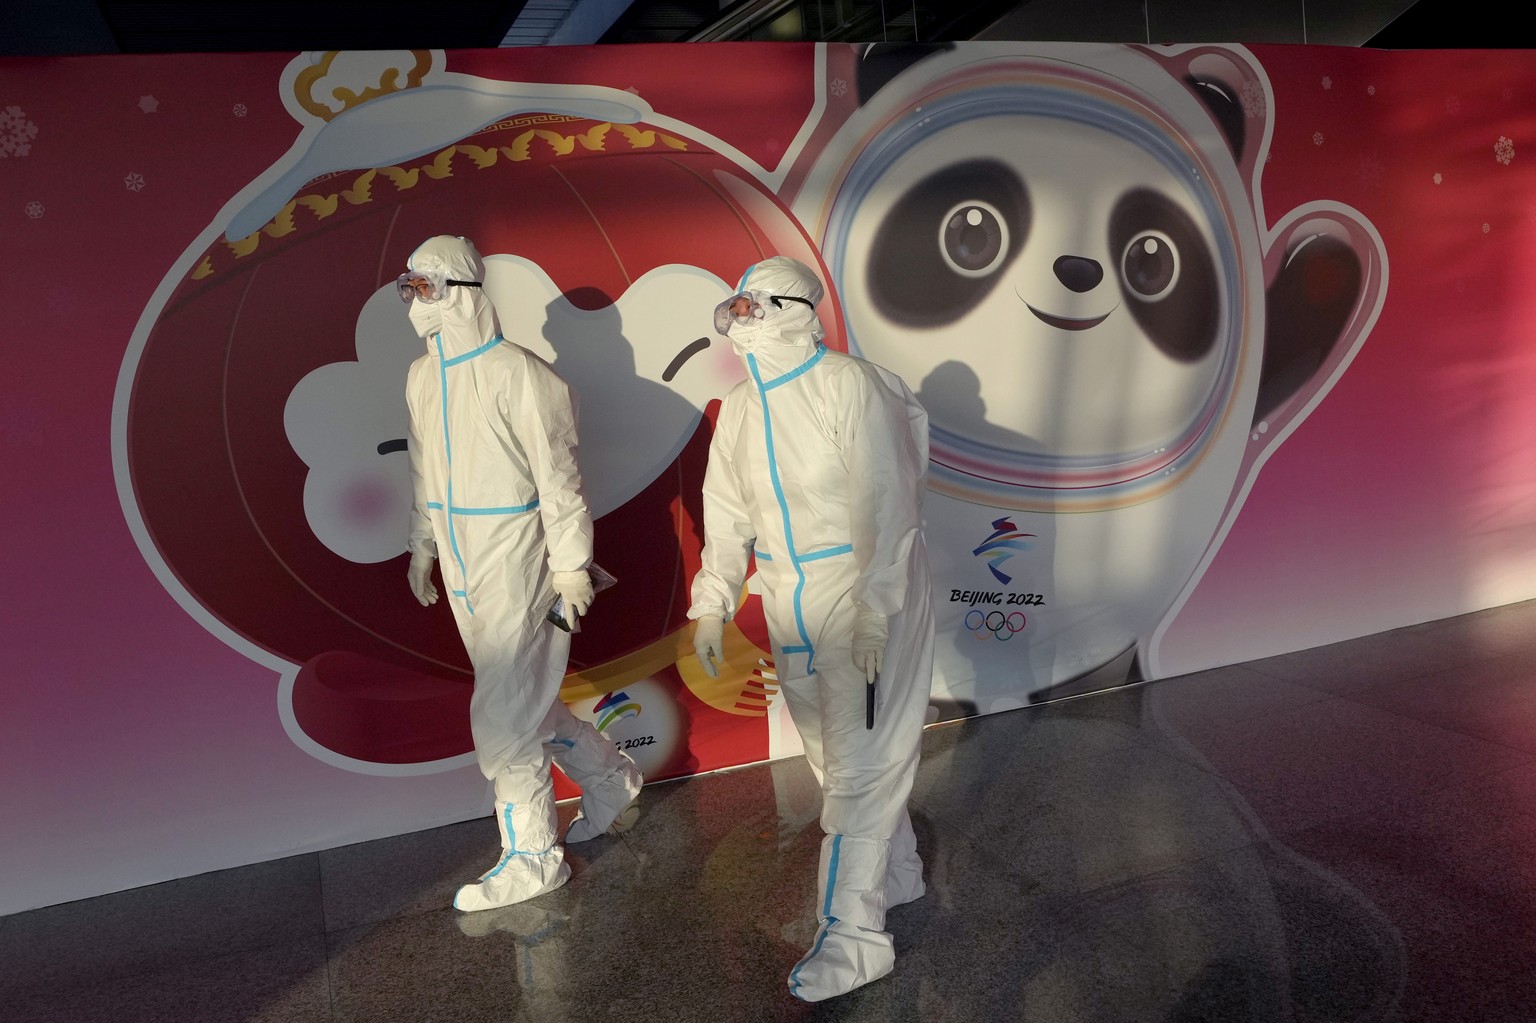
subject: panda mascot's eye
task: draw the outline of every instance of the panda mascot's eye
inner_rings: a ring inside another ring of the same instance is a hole
[[[1107,234],[1108,252],[1119,254],[1119,284],[1128,309],[1150,343],[1175,361],[1190,363],[1206,357],[1216,345],[1222,298],[1215,260],[1210,243],[1179,200],[1145,187],[1130,189],[1117,200],[1110,214]]]
[[[879,199],[865,203],[864,217],[877,218],[865,272],[869,296],[882,316],[909,327],[932,328],[953,323],[966,317],[1004,276],[1003,271],[1026,243],[1031,225],[1030,199],[1024,184],[1011,166],[992,159],[972,159],[941,167],[907,187],[887,204]],[[876,187],[870,194],[882,195]]]
[[[990,274],[1002,264],[1008,252],[1009,240],[1007,225],[999,211],[991,203],[977,200],[956,204],[944,218],[939,234],[940,247],[944,260],[951,269],[965,277],[980,277]]]
[[[1178,282],[1180,267],[1179,252],[1171,239],[1161,231],[1144,231],[1134,237],[1126,247],[1121,259],[1121,272],[1124,285],[1144,301],[1155,302],[1169,295]]]

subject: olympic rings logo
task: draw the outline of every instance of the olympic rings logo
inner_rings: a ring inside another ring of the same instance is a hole
[[[966,615],[964,621],[965,627],[979,639],[986,639],[989,634],[1000,641],[1008,641],[1024,629],[1027,623],[1025,615],[1017,611],[1006,614],[999,610],[984,612],[979,609],[972,609]]]

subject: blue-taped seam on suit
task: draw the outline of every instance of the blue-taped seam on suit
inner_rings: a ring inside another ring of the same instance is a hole
[[[891,936],[882,929],[888,897],[907,902],[923,893],[907,808],[931,681],[933,634],[931,585],[921,531],[921,502],[927,463],[927,415],[901,380],[877,366],[818,345],[824,332],[814,310],[823,293],[810,268],[784,257],[770,257],[749,270],[738,289],[751,299],[750,316],[732,302],[715,308],[716,323],[745,361],[749,378],[726,394],[717,416],[703,490],[705,544],[688,617],[733,617],[752,551],[779,685],[823,794],[818,937],[790,976],[790,992],[808,1002],[834,996],[889,973],[895,958]],[[864,615],[882,616],[887,626],[873,728],[866,728],[866,680],[853,655],[854,628]]]
[[[632,764],[590,725],[573,716],[559,697],[571,637],[543,621],[556,573],[583,573],[591,562],[593,530],[577,464],[576,403],[569,387],[542,359],[503,338],[494,307],[481,287],[448,286],[437,301],[412,300],[408,316],[428,348],[408,372],[406,390],[411,430],[408,443],[413,489],[410,540],[411,554],[438,557],[440,541],[452,555],[438,560],[451,611],[475,672],[469,721],[479,768],[493,784],[504,855],[481,880],[460,889],[454,904],[467,911],[505,905],[556,887],[570,874],[558,842],[551,773],[552,759],[583,789],[584,808],[590,791],[618,788],[627,802]],[[466,239],[438,235],[412,253],[411,268],[443,272],[449,280],[485,282],[485,265]]]

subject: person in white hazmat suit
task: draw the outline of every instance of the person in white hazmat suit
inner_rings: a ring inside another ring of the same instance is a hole
[[[927,415],[901,379],[878,366],[820,345],[824,332],[815,310],[824,290],[812,270],[791,258],[771,257],[749,268],[735,296],[716,309],[716,329],[730,339],[750,375],[724,397],[713,436],[703,491],[705,546],[691,592],[696,654],[711,676],[722,657],[722,625],[734,615],[753,550],[779,683],[823,794],[817,937],[787,978],[792,995],[813,1002],[844,993],[888,974],[895,964],[892,937],[884,928],[886,909],[922,896],[926,887],[907,808],[931,686],[934,611],[920,514],[928,450]]]
[[[635,764],[589,724],[574,718],[558,695],[569,654],[570,636],[544,619],[557,594],[572,616],[585,614],[594,597],[589,573],[594,533],[578,470],[575,406],[570,388],[543,360],[502,337],[497,315],[483,289],[484,265],[473,245],[461,237],[437,236],[415,250],[397,284],[428,352],[411,365],[407,378],[410,464],[414,490],[408,578],[413,595],[426,606],[440,597],[430,575],[436,557],[451,607],[475,672],[470,725],[479,767],[491,782],[504,854],[491,870],[456,892],[454,907],[468,912],[517,903],[562,885],[571,873],[556,835],[557,822],[550,769],[552,759],[583,790],[580,814],[567,831],[565,842],[585,841],[605,832],[636,797],[643,781]]]

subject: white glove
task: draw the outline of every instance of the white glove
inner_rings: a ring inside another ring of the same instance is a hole
[[[439,594],[431,579],[431,574],[435,557],[421,553],[413,553],[408,567],[408,580],[412,593],[423,606],[429,606],[438,600]]]
[[[584,569],[571,572],[555,572],[552,576],[552,585],[558,595],[563,599],[567,613],[567,620],[573,622],[576,618],[585,616],[593,601],[594,595],[593,586],[588,572]]]
[[[723,634],[724,618],[714,615],[707,615],[697,619],[694,640],[695,653],[702,667],[711,678],[718,677],[718,669],[715,662],[723,663]]]
[[[887,642],[889,629],[887,616],[870,611],[859,609],[855,623],[852,644],[852,658],[855,665],[865,676],[867,682],[873,682],[883,667],[883,654]]]

